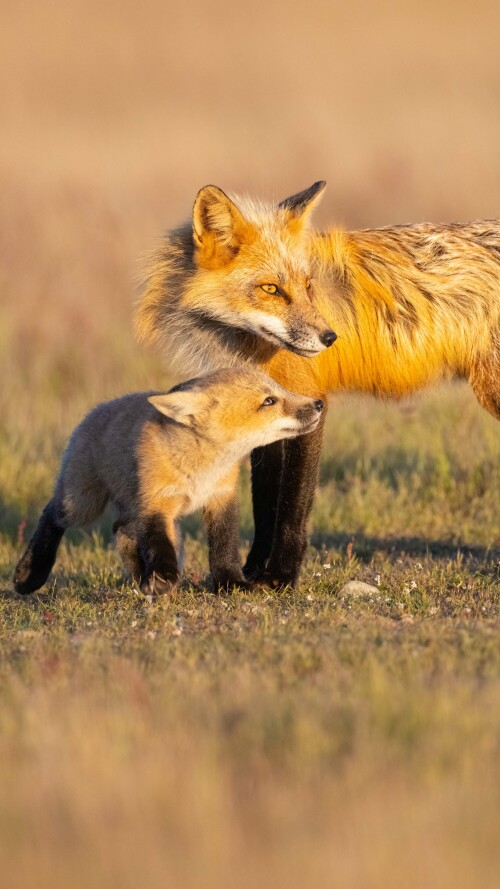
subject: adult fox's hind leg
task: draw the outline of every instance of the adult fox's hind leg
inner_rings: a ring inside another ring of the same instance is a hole
[[[490,348],[476,359],[469,381],[481,405],[500,420],[500,327],[493,332]]]

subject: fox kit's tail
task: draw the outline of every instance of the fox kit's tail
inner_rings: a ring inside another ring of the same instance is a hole
[[[26,550],[20,560],[15,570],[13,579],[16,592],[22,594],[28,594],[40,588],[46,581],[55,561],[59,544],[64,533],[65,528],[57,521],[57,511],[55,501],[51,500],[44,509],[34,534]]]

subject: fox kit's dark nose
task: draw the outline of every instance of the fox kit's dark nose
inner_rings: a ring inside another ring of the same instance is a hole
[[[324,404],[323,400],[319,399],[318,399],[314,401],[314,406],[316,410],[318,413],[322,412],[323,408],[324,408]]]
[[[335,342],[337,338],[337,334],[331,330],[326,330],[319,336],[320,340],[327,348],[331,346]]]

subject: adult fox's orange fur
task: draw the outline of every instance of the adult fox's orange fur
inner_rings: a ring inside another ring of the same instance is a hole
[[[321,182],[273,207],[244,198],[232,200],[214,185],[203,188],[196,198],[192,222],[168,234],[151,265],[136,319],[139,337],[164,342],[169,358],[186,371],[249,361],[258,364],[282,385],[307,395],[321,396],[338,390],[361,391],[384,397],[400,397],[442,378],[468,378],[482,406],[500,418],[500,220],[446,225],[421,224],[354,232],[335,229],[322,234],[308,229],[309,216],[325,185]],[[305,522],[312,500],[310,489],[319,457],[310,439],[306,447],[290,442],[277,459],[275,446],[273,473],[283,464],[281,495],[286,491],[287,510],[268,499],[269,521],[263,519],[265,504],[256,508],[256,542],[247,568],[259,577],[267,566],[267,575],[276,582],[295,581],[305,545]],[[271,473],[271,450],[254,462],[255,475]],[[274,545],[270,554],[269,531],[277,515]],[[289,474],[294,475],[298,494],[288,489]],[[254,504],[259,502],[259,482],[256,478]]]

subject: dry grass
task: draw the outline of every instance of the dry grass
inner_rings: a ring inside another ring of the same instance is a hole
[[[0,752],[4,766],[0,812],[3,870],[12,886],[210,886],[334,885],[340,887],[496,887],[498,868],[498,771],[500,703],[499,585],[492,566],[476,560],[388,558],[379,550],[365,566],[335,547],[307,567],[303,589],[279,597],[240,593],[222,600],[188,586],[172,600],[149,603],[122,585],[116,558],[107,549],[86,546],[63,551],[56,588],[24,602],[5,596],[0,611]],[[373,580],[377,571],[378,593],[360,600],[338,595],[339,587],[349,576]],[[191,544],[188,563],[196,565],[201,555]]]
[[[46,4],[4,1],[0,34],[0,379],[0,851],[3,885],[22,889],[198,887],[334,886],[338,889],[494,888],[498,883],[500,668],[499,658],[500,432],[465,388],[449,386],[397,407],[342,396],[332,405],[307,568],[299,591],[275,598],[257,592],[215,600],[199,585],[207,566],[199,521],[190,519],[187,568],[191,580],[172,602],[148,603],[124,584],[105,520],[94,534],[76,534],[63,546],[56,574],[46,590],[26,602],[12,597],[9,580],[18,553],[49,490],[67,434],[86,409],[102,398],[169,382],[167,363],[134,345],[130,322],[137,259],[163,229],[186,215],[198,186],[213,180],[226,188],[282,196],[320,177],[331,181],[319,219],[364,226],[410,220],[497,216],[500,208],[499,7],[494,2],[401,4],[253,2],[250,6],[121,2]],[[361,578],[379,587],[373,596],[354,600],[339,593],[344,581]],[[251,525],[247,468],[242,479],[242,532],[248,540]]]

